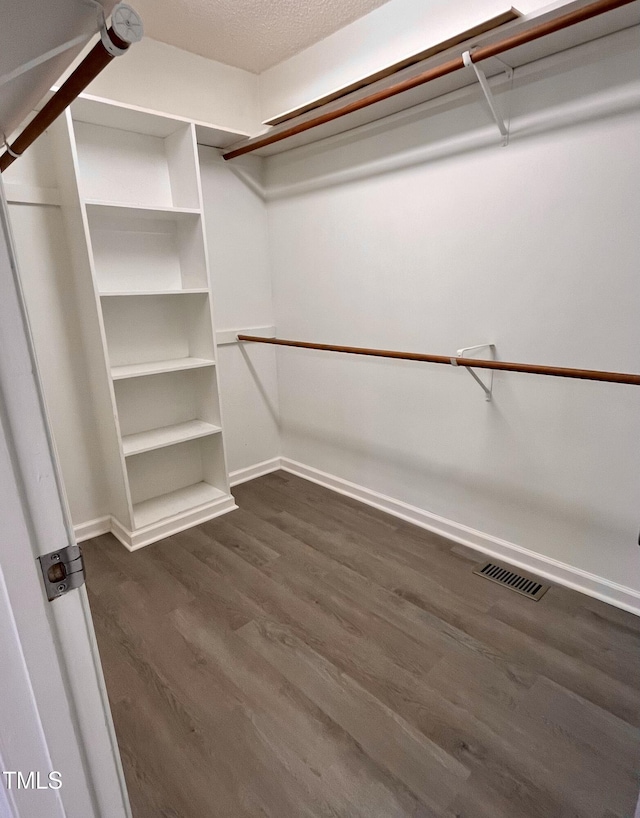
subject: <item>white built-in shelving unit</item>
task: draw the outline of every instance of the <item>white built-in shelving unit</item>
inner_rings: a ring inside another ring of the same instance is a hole
[[[237,134],[179,118],[83,96],[52,130],[57,160],[62,166],[62,202],[73,252],[78,297],[84,315],[89,357],[95,370],[87,389],[93,389],[103,436],[99,443],[111,493],[113,532],[132,550],[235,508],[229,487],[218,386],[212,300],[196,140],[221,147],[237,138]]]

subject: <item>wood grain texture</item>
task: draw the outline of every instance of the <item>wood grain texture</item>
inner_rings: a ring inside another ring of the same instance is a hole
[[[279,471],[235,488],[239,510],[134,553],[127,553],[110,534],[84,544],[88,589],[135,818],[229,818],[341,816],[351,818],[631,818],[639,789],[640,714],[640,619],[567,589],[554,587],[537,603],[471,574],[481,555],[316,485]]]
[[[363,88],[370,86],[382,79],[392,76],[409,67],[471,40],[486,32],[494,30],[520,17],[521,13],[512,7],[508,10],[448,39],[426,49],[407,57],[372,74],[366,76],[297,108],[265,121],[265,125],[274,126],[290,120],[335,101]]]
[[[338,345],[238,334],[238,341],[259,343],[374,357],[379,357],[481,369],[506,371],[617,383],[632,385],[640,385],[640,374],[615,372],[502,361],[490,359],[470,358],[440,355]]]
[[[280,130],[276,130],[248,139],[223,154],[224,160],[230,160],[340,118],[464,68],[466,68],[462,57],[457,57],[425,70],[414,76],[398,81],[391,85],[354,100],[346,100],[341,106],[288,126]],[[497,56],[517,47],[554,33],[630,3],[635,0],[596,0],[596,2],[532,27],[520,33],[471,51],[471,62],[476,63]]]

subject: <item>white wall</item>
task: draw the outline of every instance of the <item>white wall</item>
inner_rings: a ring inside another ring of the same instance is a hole
[[[210,148],[200,152],[218,331],[277,325],[279,336],[449,354],[467,344],[495,341],[501,359],[640,372],[637,332],[640,287],[636,273],[640,207],[636,181],[640,169],[638,35],[631,30],[518,71],[513,93],[498,95],[511,114],[512,143],[505,150],[476,87],[347,134],[264,161],[254,158],[227,164]],[[515,545],[639,593],[638,527],[640,395],[631,387],[502,373],[495,376],[494,402],[490,405],[467,373],[450,368],[263,347],[230,345],[217,350],[230,470],[237,473],[280,454]],[[14,206],[14,221],[36,341],[75,524],[106,514],[92,407],[87,397],[66,253],[57,209]],[[101,78],[93,93],[251,131],[257,116],[255,77],[242,72],[228,86],[210,61],[201,73],[199,58],[153,42],[141,44]],[[366,38],[367,17],[347,36],[342,31],[262,78],[266,114],[303,101],[426,45],[410,16],[398,16],[383,46],[379,21]],[[504,8],[473,5],[430,19],[434,42]],[[33,185],[55,186],[45,156]],[[393,8],[424,12],[422,4],[394,0],[372,14]]]
[[[203,121],[231,129],[253,134],[262,129],[259,108],[257,75],[182,50],[145,37],[141,42],[131,47],[128,53],[114,60],[87,88],[87,93],[172,114]]]
[[[215,149],[200,147],[200,159],[208,245],[213,287],[216,331],[241,330],[274,325],[266,209],[258,190],[262,183],[262,160],[251,156],[238,163],[225,163]],[[236,343],[218,346],[218,367],[228,463],[232,474],[280,455],[275,350],[259,345],[241,345]]]
[[[624,32],[520,72],[510,97],[512,136],[510,147],[500,148],[498,134],[476,88],[456,100],[443,100],[406,113],[394,126],[382,123],[268,159],[269,219],[276,319],[280,337],[448,354],[465,345],[495,342],[499,359],[634,372],[640,371],[640,279],[637,274],[640,197],[637,181],[640,170],[640,87],[637,32]],[[282,349],[278,356],[283,455],[295,460],[578,569],[638,591],[640,391],[635,387],[505,373],[495,375],[494,403],[486,403],[480,389],[463,369]]]
[[[503,0],[458,0],[454,4],[448,0],[392,0],[382,6],[300,53],[267,70],[260,75],[261,118],[265,120],[306,103],[450,38],[492,17],[507,11],[511,5]],[[549,4],[533,0],[522,0],[516,5],[523,14]]]
[[[82,523],[107,515],[109,511],[109,493],[105,483],[99,434],[87,360],[65,228],[60,207],[34,204],[10,204],[9,208],[21,277],[47,405],[73,522]],[[58,185],[48,134],[44,134],[28,151],[2,175],[9,192],[12,185],[21,185],[23,190],[44,190],[55,193]]]

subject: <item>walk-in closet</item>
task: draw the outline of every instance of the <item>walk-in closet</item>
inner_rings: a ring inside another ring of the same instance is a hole
[[[0,683],[0,817],[20,818],[638,818],[640,782],[640,376],[638,244],[640,229],[640,0],[528,1],[515,9],[497,1],[379,0],[232,3],[225,0],[99,0],[4,0],[0,12],[0,293]]]

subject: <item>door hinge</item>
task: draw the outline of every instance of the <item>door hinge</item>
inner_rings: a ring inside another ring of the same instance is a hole
[[[49,601],[61,596],[69,591],[82,586],[85,581],[85,572],[83,559],[80,546],[76,544],[62,548],[40,557],[39,560]]]

